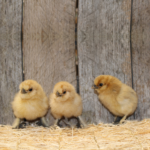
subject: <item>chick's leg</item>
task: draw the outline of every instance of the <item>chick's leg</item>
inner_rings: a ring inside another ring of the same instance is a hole
[[[59,119],[58,120],[57,124],[59,127],[63,127],[60,123],[60,122],[63,118]]]
[[[25,128],[27,125],[26,119],[21,119],[19,126],[19,128]]]
[[[12,126],[13,129],[18,129],[19,127],[19,126],[21,119],[20,118],[16,118],[14,121],[13,125]]]
[[[120,121],[120,124],[122,124],[125,120],[127,116],[126,114]]]
[[[116,116],[114,120],[114,124],[118,124],[122,118],[123,117]]]
[[[56,119],[54,123],[54,126],[58,124],[59,119]]]
[[[115,116],[114,121],[115,122],[117,118],[117,116]]]
[[[45,117],[41,117],[39,122],[38,123],[39,126],[48,127],[48,125],[46,121]]]
[[[80,121],[78,116],[77,118],[77,125],[76,123],[77,128],[81,128],[81,126]]]
[[[56,119],[54,123],[54,127],[56,125],[60,127],[61,127],[63,126],[59,124],[61,120],[62,119]]]
[[[49,126],[47,122],[46,121],[45,117],[41,117],[43,118],[40,118],[41,122],[44,127],[48,127]]]
[[[85,122],[83,120],[81,116],[78,117],[84,128],[85,127],[87,126]]]

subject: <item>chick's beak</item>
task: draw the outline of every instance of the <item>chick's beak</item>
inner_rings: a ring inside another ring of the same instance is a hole
[[[22,89],[21,92],[22,94],[26,94],[27,93],[25,89]]]
[[[95,84],[94,86],[93,84],[92,89],[98,89],[98,88]]]
[[[62,96],[57,90],[56,95],[57,97],[61,97]]]

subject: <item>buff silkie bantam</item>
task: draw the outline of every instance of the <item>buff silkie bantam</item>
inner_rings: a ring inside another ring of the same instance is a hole
[[[97,77],[96,77],[94,81],[94,85],[93,87],[96,91],[97,94],[100,101],[114,116],[115,114],[115,119],[114,123],[123,123],[126,118],[134,113],[137,107],[138,99],[136,92],[130,87],[127,85],[123,83],[118,79],[115,77],[108,75],[101,75]]]
[[[14,112],[14,114],[16,118],[13,124],[13,128],[19,128],[21,120],[25,119],[29,121],[33,121],[39,118],[40,120],[39,126],[40,125],[47,127],[48,125],[44,117],[45,116],[47,112],[49,107],[48,103],[48,99],[45,94],[45,93],[42,88],[40,84],[33,80],[26,80],[22,82],[19,87],[20,88],[19,92],[15,95],[14,100],[12,103],[12,108]]]
[[[60,81],[62,82],[58,82],[54,87],[53,92],[50,96],[50,100],[49,105],[50,103],[51,112],[54,117],[56,120],[54,125],[56,125],[60,126],[59,124],[60,120],[64,117],[68,119],[72,117],[76,117],[78,121],[77,125],[75,126],[80,127],[80,121],[85,128],[86,125],[81,117],[82,111],[82,101],[81,97],[77,94],[74,87],[69,83],[65,81]]]

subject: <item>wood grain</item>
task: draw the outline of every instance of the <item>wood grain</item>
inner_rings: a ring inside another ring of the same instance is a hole
[[[7,1],[1,0],[0,1],[0,124],[12,124],[13,118],[13,114],[11,106],[11,102],[14,98],[16,91],[17,93],[19,89],[19,85],[22,80],[22,69],[21,48],[21,26],[22,6],[22,1],[15,0],[11,1],[5,0]]]
[[[130,46],[130,28],[131,6],[131,0],[106,0],[108,1],[100,0],[95,0],[93,1],[85,0],[83,1],[79,1],[78,31],[78,41],[79,69],[79,73],[80,93],[83,99],[84,107],[84,111],[83,116],[87,122],[96,122],[94,123],[103,122],[113,122],[113,116],[102,106],[97,97],[97,96],[91,88],[93,84],[94,78],[102,74],[107,74],[112,75],[118,78],[123,82],[132,87],[131,63]]]
[[[138,95],[139,99],[138,108],[136,112],[135,113],[135,117],[136,119],[140,119],[149,118],[150,116],[150,0],[142,0],[144,1],[138,0],[133,0],[133,4],[132,11],[133,9],[132,24],[132,35],[131,33],[132,39],[132,49],[133,57],[132,55],[133,61],[133,82],[134,88],[136,91]]]
[[[23,41],[24,42],[23,47],[24,74],[25,79],[33,79],[37,81],[41,84],[45,91],[48,96],[51,93],[54,86],[58,81],[68,81],[76,87],[75,49],[75,8],[76,0],[40,0],[36,1],[26,0],[24,3],[24,16],[23,23],[24,27],[23,30],[24,34]],[[50,123],[53,123],[52,117],[50,117]]]

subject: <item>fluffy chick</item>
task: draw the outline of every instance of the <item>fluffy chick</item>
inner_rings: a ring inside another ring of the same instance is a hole
[[[75,117],[78,119],[78,127],[80,127],[80,121],[84,126],[86,125],[82,119],[80,115],[82,114],[82,100],[80,96],[76,93],[75,89],[70,83],[63,81],[59,82],[54,86],[53,92],[50,96],[50,102],[49,102],[51,110],[52,115],[56,118],[55,125],[59,123],[60,119],[64,117],[68,118]]]
[[[108,75],[101,75],[97,77],[96,77],[94,81],[94,85],[93,87],[98,95],[100,102],[113,114],[117,117],[120,117],[119,121],[115,119],[115,123],[117,121],[121,123],[123,123],[123,122],[126,118],[127,117],[133,114],[136,109],[138,101],[137,95],[135,91],[130,87],[125,84],[123,84],[120,80],[115,77]]]
[[[19,126],[21,119],[25,119],[30,121],[34,120],[38,118],[40,118],[41,125],[46,126],[48,126],[45,120],[44,116],[45,116],[47,112],[49,107],[48,103],[48,99],[45,94],[40,84],[33,80],[26,80],[20,84],[19,89],[20,89],[19,92],[15,95],[14,100],[12,103],[12,108],[16,117],[16,118],[13,124],[13,128],[19,128]]]

